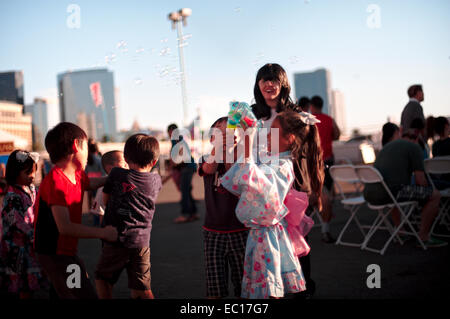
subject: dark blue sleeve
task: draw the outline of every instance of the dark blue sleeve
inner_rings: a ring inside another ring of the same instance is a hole
[[[103,190],[103,192],[107,194],[111,194],[113,186],[113,181],[117,179],[119,175],[120,171],[118,168],[113,168],[108,176],[105,184]]]

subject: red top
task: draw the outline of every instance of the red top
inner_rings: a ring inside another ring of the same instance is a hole
[[[35,206],[35,236],[34,247],[36,252],[42,254],[55,255],[65,255],[74,256],[77,252],[78,238],[59,234],[51,209],[53,205],[68,207],[70,221],[73,223],[81,224],[82,216],[82,205],[84,192],[89,188],[89,179],[83,171],[76,171],[76,182],[74,185],[62,171],[59,167],[55,166],[43,180],[40,186]]]
[[[322,121],[316,124],[319,132],[321,147],[323,151],[323,160],[327,160],[332,157],[333,153],[332,151],[333,131],[333,121],[331,117],[323,113],[318,114],[314,114],[318,120]]]

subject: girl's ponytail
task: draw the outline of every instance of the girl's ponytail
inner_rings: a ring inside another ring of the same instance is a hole
[[[310,178],[310,185],[312,194],[317,198],[317,205],[320,212],[322,209],[321,196],[324,180],[324,165],[321,146],[318,131],[316,125],[307,125],[309,131],[303,143],[304,147],[305,147],[308,170]]]
[[[281,113],[277,116],[284,134],[294,134],[295,140],[291,147],[291,152],[293,157],[294,171],[296,174],[296,182],[294,186],[300,186],[301,182],[305,182],[308,178],[312,197],[316,200],[319,211],[322,210],[321,196],[324,179],[324,165],[322,155],[322,151],[317,127],[314,125],[305,124],[302,119],[299,113],[290,110]],[[306,159],[306,167],[301,167],[302,159]],[[302,172],[308,174],[308,176],[302,176]]]

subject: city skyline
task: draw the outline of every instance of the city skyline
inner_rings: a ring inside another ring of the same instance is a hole
[[[399,122],[400,114],[408,99],[406,92],[409,85],[421,83],[425,90],[424,115],[449,115],[450,95],[448,88],[450,81],[450,44],[442,39],[448,38],[450,27],[450,4],[445,1],[424,2],[412,0],[407,6],[389,1],[377,1],[374,8],[369,1],[350,1],[344,5],[331,1],[321,1],[274,3],[267,1],[254,2],[206,3],[202,1],[154,1],[147,3],[135,1],[114,4],[104,1],[76,1],[80,12],[80,28],[71,24],[74,13],[66,2],[39,1],[39,6],[21,0],[0,4],[0,31],[5,47],[0,54],[0,71],[22,70],[24,74],[25,92],[25,104],[31,103],[36,96],[48,99],[50,117],[55,116],[55,100],[57,96],[55,77],[62,72],[96,67],[111,70],[115,76],[115,85],[120,91],[118,102],[118,129],[129,128],[137,117],[141,126],[164,129],[169,122],[182,123],[182,108],[176,32],[172,31],[166,14],[183,7],[192,8],[192,14],[183,30],[189,44],[185,48],[186,78],[190,116],[189,121],[196,117],[199,108],[206,125],[227,112],[229,100],[252,102],[254,81],[257,69],[268,62],[279,63],[286,69],[292,89],[291,96],[294,100],[294,74],[326,67],[332,74],[332,88],[340,91],[345,96],[346,120],[348,129],[381,125],[389,117],[395,122]],[[49,120],[49,126],[56,124],[54,118]]]

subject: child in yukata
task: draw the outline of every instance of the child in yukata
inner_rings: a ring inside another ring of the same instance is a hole
[[[221,179],[222,186],[234,194],[240,196],[236,211],[237,218],[246,226],[250,228],[246,249],[241,298],[281,298],[287,293],[294,293],[306,290],[305,281],[297,256],[298,252],[298,245],[288,230],[289,225],[285,218],[290,213],[285,204],[286,197],[290,191],[295,178],[293,167],[302,159],[302,154],[308,156],[308,170],[315,172],[320,165],[319,154],[314,146],[318,140],[317,128],[314,124],[317,120],[309,113],[299,113],[292,111],[286,111],[278,114],[272,124],[271,129],[278,129],[278,153],[272,155],[271,135],[273,130],[268,135],[268,162],[264,163],[255,162],[251,151],[255,132],[248,134],[250,142],[245,145],[244,161],[238,160]],[[318,187],[314,188],[313,193],[320,193],[323,182],[321,175],[317,174],[310,177]],[[302,207],[297,207],[303,214],[308,204],[306,193],[298,193],[303,195]],[[309,253],[309,246],[305,249]]]

